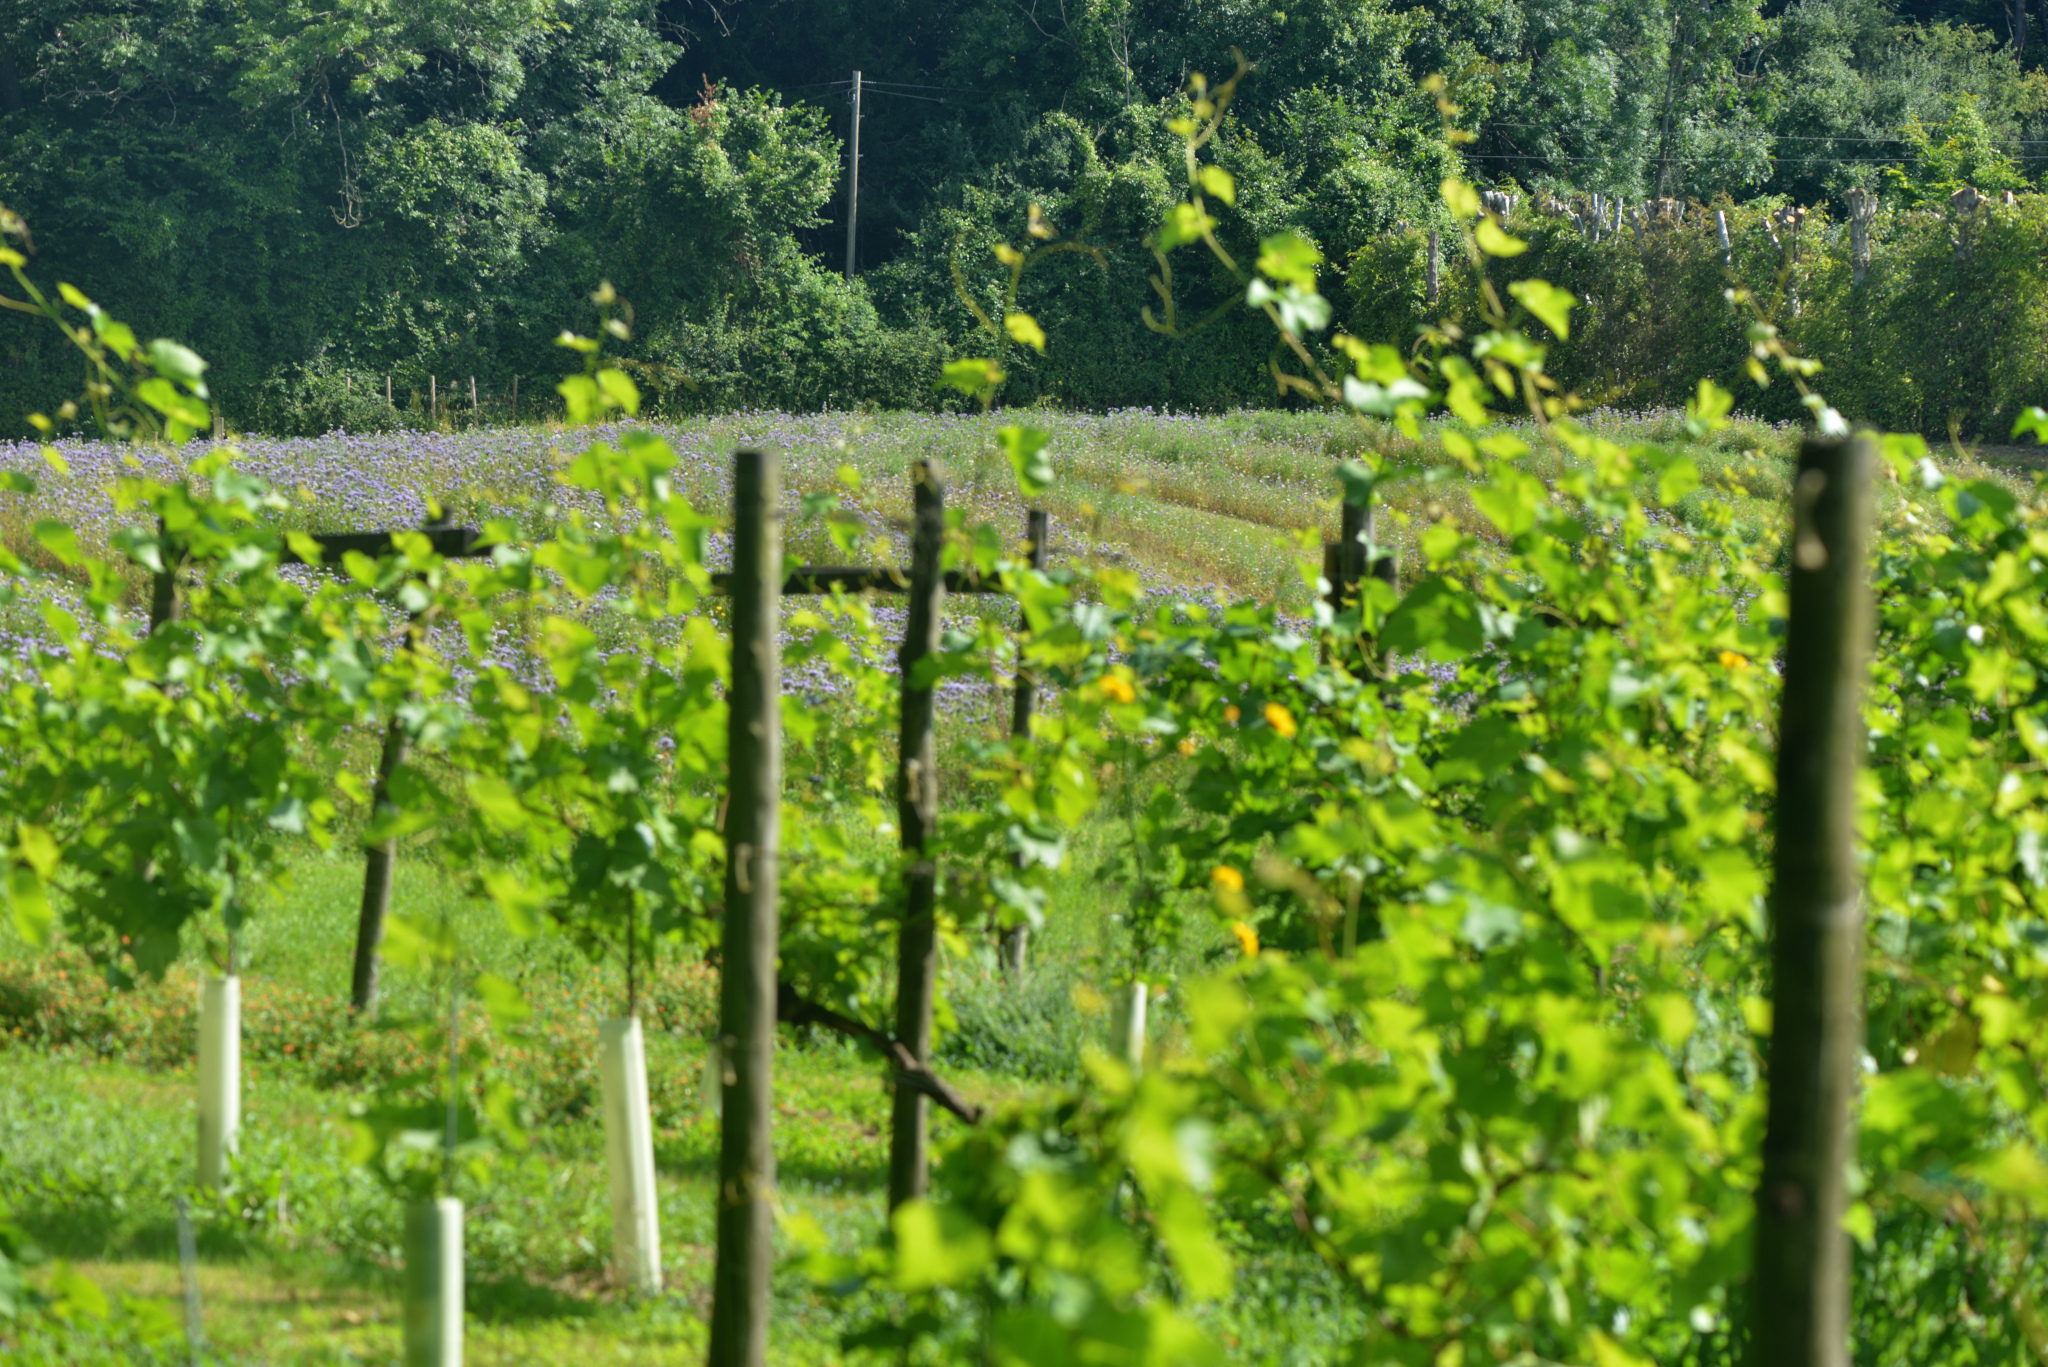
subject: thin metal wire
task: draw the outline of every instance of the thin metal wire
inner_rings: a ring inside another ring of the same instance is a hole
[[[1767,138],[1782,141],[1861,142],[1869,143],[1913,141],[1903,135],[1891,136],[1872,136],[1844,134],[1799,135],[1775,133],[1765,129],[1708,129],[1708,136],[1735,138]],[[1481,123],[1480,128],[1548,128],[1552,125],[1519,122],[1506,122],[1487,120]],[[1993,139],[2012,145],[2048,145],[2048,139]]]
[[[943,92],[997,94],[1006,93],[979,87],[951,87],[921,84],[879,81],[872,84],[892,85],[907,89],[930,90]]]
[[[1564,156],[1536,152],[1491,154],[1459,153],[1464,160],[1537,161],[1556,163],[1607,163],[1637,155],[1653,160],[1663,160],[1653,152],[1619,153],[1612,157]],[[1891,165],[1906,160],[1907,156],[1846,158],[1836,157],[1784,157],[1766,154],[1758,160],[1779,164],[1851,165],[1856,164]],[[1724,155],[1688,154],[1673,154],[1670,160],[1699,164],[1739,164],[1748,162],[1748,158]],[[2048,161],[2048,153],[2022,155],[2010,159],[2023,162]]]
[[[867,85],[864,81],[864,93],[871,93],[876,95],[935,103],[943,105],[955,105],[957,102],[938,99],[929,96],[913,95],[898,91],[878,88]]]

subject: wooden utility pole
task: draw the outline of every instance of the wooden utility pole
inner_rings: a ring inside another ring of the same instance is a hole
[[[857,222],[859,194],[860,132],[862,109],[862,72],[854,70],[851,79],[851,127],[849,143],[845,277],[848,282],[852,281],[856,273]]]
[[[1023,659],[1023,633],[1028,631],[1028,615],[1020,614],[1019,658],[1013,696],[1012,737],[1028,739],[1036,700],[1035,681]],[[1019,924],[1004,932],[999,943],[998,958],[1002,968],[1007,974],[1020,975],[1025,967],[1030,929],[1028,924]],[[1044,510],[1031,509],[1027,513],[1028,562],[1032,570],[1043,570],[1046,564],[1050,522]]]
[[[779,692],[779,603],[783,567],[780,528],[779,458],[774,452],[736,452],[731,686],[729,693],[729,793],[724,835],[727,849],[719,1051],[722,1087],[716,1258],[708,1361],[712,1367],[761,1367],[765,1364],[774,1232],[774,1152],[772,1142],[772,1070],[776,1028],[779,919],[779,808],[782,786]]]
[[[1859,709],[1872,633],[1865,558],[1875,452],[1869,438],[1807,441],[1802,445],[1794,489],[1794,535],[1781,714],[1772,895],[1773,1023],[1768,1052],[1768,1106],[1752,1281],[1751,1367],[1849,1367],[1850,1242],[1841,1225],[1847,1201],[1844,1172],[1852,1151],[1850,1120],[1860,1039],[1862,907],[1854,860],[1857,772],[1867,735]]]
[[[944,488],[938,467],[925,461],[912,465],[915,498],[908,622],[899,655],[901,702],[898,797],[901,844],[907,862],[904,912],[899,938],[896,1038],[919,1064],[929,1065],[936,975],[935,868],[925,851],[935,831],[938,803],[933,690],[912,684],[918,664],[938,649],[945,584],[940,562],[944,538]],[[929,1102],[922,1093],[900,1085],[894,1093],[890,1158],[889,1208],[926,1194]]]

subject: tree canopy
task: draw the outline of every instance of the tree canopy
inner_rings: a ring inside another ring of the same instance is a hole
[[[1218,147],[1240,190],[1226,231],[1242,242],[1291,227],[1338,265],[1378,234],[1431,219],[1445,173],[1510,190],[1824,201],[1860,184],[1907,196],[1963,176],[1996,188],[2030,183],[2048,162],[2048,42],[2030,42],[2025,0],[1428,0],[1212,0],[397,0],[316,8],[299,0],[55,0],[0,16],[0,201],[26,217],[46,270],[123,305],[152,331],[187,338],[216,361],[217,390],[235,422],[284,430],[392,422],[424,394],[474,375],[490,395],[556,368],[551,342],[602,278],[636,307],[637,350],[655,402],[681,406],[933,403],[932,363],[964,325],[951,267],[1012,236],[1033,203],[1104,250],[1093,266],[1076,256],[1058,288],[1115,313],[1122,379],[1100,393],[1212,405],[1255,400],[1259,377],[1229,345],[1182,358],[1136,322],[1150,260],[1139,246],[1177,174],[1179,152],[1162,126],[1195,72],[1227,76],[1239,50],[1255,69]],[[18,414],[53,392],[70,363],[27,326],[0,324],[0,407]],[[859,284],[841,281],[847,81],[864,74]],[[1473,140],[1447,146],[1431,74]]]

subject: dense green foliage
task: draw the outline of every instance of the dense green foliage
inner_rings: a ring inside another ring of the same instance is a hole
[[[1037,274],[1024,299],[1059,345],[1015,373],[1010,401],[1213,408],[1274,400],[1256,374],[1265,335],[1233,316],[1197,348],[1148,332],[1136,312],[1153,264],[1143,245],[1179,178],[1179,147],[1158,128],[1192,72],[1226,75],[1241,47],[1259,95],[1220,136],[1215,155],[1241,186],[1221,230],[1237,250],[1286,227],[1317,244],[1335,269],[1404,225],[1443,224],[1433,188],[1453,168],[1481,185],[1831,203],[1847,186],[1972,180],[1990,190],[2032,182],[2048,117],[2048,81],[2004,3],[1846,0],[1727,4],[1324,0],[1283,8],[1154,0],[1076,0],[1053,9],[970,0],[872,6],[793,0],[702,6],[679,0],[493,0],[479,7],[424,0],[332,13],[278,0],[227,9],[162,0],[15,6],[0,28],[0,200],[28,217],[48,273],[124,304],[148,332],[184,337],[213,360],[216,392],[231,424],[255,430],[314,431],[511,417],[556,411],[545,347],[564,326],[589,327],[577,299],[593,278],[610,278],[638,309],[637,373],[659,409],[933,404],[930,362],[973,329],[955,294],[954,263],[976,280],[1034,202],[1061,230],[1101,248]],[[41,332],[0,321],[0,412],[52,407],[73,371]],[[865,98],[860,284],[843,283],[844,82],[857,66],[874,85]],[[1441,72],[1475,139],[1446,152],[1423,77]],[[1225,281],[1179,281],[1191,318],[1229,297]],[[1812,339],[1830,364],[1859,354]]]
[[[2040,263],[2048,246],[2048,204],[2029,194],[2014,206],[1988,205],[1969,215],[1901,205],[1881,211],[1870,226],[1870,258],[1859,283],[1850,225],[1839,215],[1809,214],[1797,231],[1770,222],[1771,202],[1724,206],[1731,243],[1726,265],[1712,211],[1690,210],[1681,221],[1653,220],[1595,240],[1567,218],[1524,212],[1512,224],[1529,245],[1527,253],[1486,268],[1499,288],[1511,274],[1536,274],[1579,296],[1571,333],[1550,347],[1549,371],[1587,400],[1627,408],[1677,406],[1704,375],[1742,395],[1743,408],[1782,421],[1800,416],[1801,396],[1788,385],[1759,389],[1749,376],[1751,308],[1730,306],[1726,291],[1744,287],[1797,350],[1826,361],[1825,386],[1832,403],[1854,421],[1896,430],[2002,438],[2048,382],[2048,300],[2040,289]],[[1345,282],[1344,325],[1361,338],[1412,336],[1443,321],[1470,328],[1478,316],[1478,276],[1463,259],[1446,259],[1437,306],[1426,302],[1426,241],[1412,231],[1382,238],[1352,256]]]
[[[721,402],[909,401],[920,353],[887,350],[854,396],[853,345],[876,328],[871,311],[803,257],[795,240],[837,183],[835,148],[818,113],[728,91],[679,109],[647,93],[676,55],[646,3],[581,5],[566,23],[548,5],[509,0],[480,8],[429,3],[333,14],[287,4],[236,12],[182,5],[11,10],[0,198],[27,211],[50,273],[126,299],[151,331],[182,335],[215,360],[218,395],[238,423],[297,431],[394,423],[382,397],[389,372],[398,409],[428,406],[435,376],[445,412],[472,374],[502,414],[517,375],[553,410],[548,347],[564,325],[590,323],[575,307],[589,279],[607,275],[659,308],[646,320],[650,354],[715,385]],[[42,405],[73,373],[39,334],[8,324],[9,410]]]

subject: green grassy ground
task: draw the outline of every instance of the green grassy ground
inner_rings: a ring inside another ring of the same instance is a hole
[[[535,1002],[532,1092],[553,1098],[525,1152],[504,1156],[487,1182],[470,1184],[471,1362],[541,1364],[700,1361],[709,1269],[716,1128],[700,1089],[708,975],[679,964],[650,1041],[668,1294],[633,1302],[609,1287],[602,1137],[588,1105],[588,1068],[558,1062],[593,1050],[596,1020],[618,999],[617,974],[548,939],[514,940],[487,909],[453,899],[421,864],[402,867],[396,909],[413,918],[451,918],[472,961],[522,982]],[[348,1162],[347,1105],[362,1089],[334,1064],[362,870],[355,856],[307,853],[248,930],[242,946],[258,1043],[251,1046],[241,1160],[231,1190],[198,1206],[205,1325],[218,1362],[292,1364],[397,1362],[397,1197]],[[0,1343],[0,1356],[72,1362],[186,1361],[181,1337],[142,1347],[148,1323],[175,1323],[178,1282],[172,1209],[191,1179],[195,1115],[188,1012],[199,946],[164,986],[144,990],[125,1011],[53,1043],[31,1026],[38,1009],[94,1018],[77,964],[32,955],[0,930],[0,1202],[49,1258],[31,1277],[51,1288],[73,1267],[115,1296],[110,1324],[83,1319],[56,1337]],[[1427,469],[1442,456],[1316,415],[1250,414],[1198,419],[1052,415],[1061,481],[1050,503],[1061,553],[1125,561],[1151,582],[1307,604],[1293,530],[1335,527],[1333,459],[1371,446]],[[1085,840],[1022,985],[997,980],[983,948],[944,969],[955,1022],[941,1049],[942,1067],[973,1097],[996,1102],[1072,1077],[1081,1049],[1107,1035],[1101,991],[1122,966],[1113,831]],[[816,1218],[842,1247],[859,1243],[880,1226],[888,1103],[877,1066],[838,1041],[784,1038],[777,1069],[778,1149],[786,1210]],[[900,482],[910,459],[937,455],[952,468],[955,507],[1007,526],[1020,509],[982,421],[935,425],[926,415],[836,416],[828,419],[719,418],[678,430],[703,451],[747,441],[782,443],[796,489],[826,488],[843,462],[863,471],[860,505],[886,530],[908,505]],[[1315,1362],[1345,1312],[1320,1276],[1253,1230],[1242,1232],[1240,1293],[1213,1326],[1244,1362]],[[1741,424],[1696,451],[1704,486],[1674,512],[1682,521],[1716,500],[1759,536],[1778,528],[1794,435]],[[839,1336],[878,1307],[813,1290],[794,1267],[779,1277],[773,1339],[776,1362],[835,1361]],[[1415,477],[1390,488],[1396,549],[1441,516],[1476,522],[1458,480]],[[1595,415],[1594,426],[1620,440],[1674,440],[1682,429],[1676,415]],[[463,496],[483,505],[531,494],[476,466]],[[393,969],[389,1008],[399,1015],[427,1004],[429,985]],[[692,465],[701,503],[719,506],[715,469]],[[1157,1042],[1173,1047],[1172,998],[1155,1015]],[[1214,946],[1195,944],[1169,970],[1191,971]],[[2023,455],[1990,452],[2003,479]],[[953,738],[988,719],[958,715]],[[1954,470],[1987,473],[1978,461],[1948,459]]]
[[[124,1027],[82,1028],[61,1044],[33,1043],[37,1012],[89,1021],[100,989],[81,960],[50,959],[0,935],[0,1202],[50,1260],[32,1276],[46,1286],[66,1266],[162,1319],[178,1309],[173,1204],[182,1191],[197,1201],[206,1331],[219,1362],[300,1364],[398,1362],[398,1197],[349,1162],[348,1106],[360,1088],[323,1085],[315,1041],[323,1028],[343,1029],[339,1009],[302,1023],[299,1017],[345,1000],[361,867],[353,858],[309,853],[245,932],[245,1127],[233,1183],[218,1200],[191,1192],[196,1114],[188,1009],[201,952],[198,944],[167,980],[117,1004],[136,1009]],[[717,1130],[701,1086],[707,1003],[685,963],[684,1005],[652,1013],[649,1052],[668,1293],[656,1301],[629,1300],[609,1285],[603,1135],[588,1102],[532,1125],[529,1150],[500,1157],[486,1182],[467,1182],[472,1363],[682,1362],[700,1360],[713,1242],[711,1219]],[[998,982],[981,952],[946,966],[956,1023],[943,1048],[944,1070],[973,1099],[997,1103],[1074,1073],[1082,1049],[1107,1037],[1098,993],[1120,950],[1094,857],[1087,857],[1036,943],[1032,976],[1021,986]],[[888,1102],[878,1065],[835,1038],[784,1039],[777,1063],[777,1151],[784,1212],[816,1219],[841,1248],[863,1243],[882,1223]],[[556,939],[513,939],[489,908],[447,898],[422,864],[401,867],[394,910],[417,920],[449,915],[473,961],[524,983],[537,1011],[531,1028],[547,1050],[587,1057],[620,989],[616,971],[588,964]],[[875,1308],[813,1290],[794,1268],[778,1280],[774,1357],[792,1363],[837,1360],[838,1337]],[[84,1322],[67,1333],[58,1362],[153,1360],[134,1334]],[[431,1002],[432,985],[401,968],[387,969],[387,1012],[400,1017]],[[1154,1024],[1162,1043],[1174,1033],[1170,1008]],[[560,1093],[560,1079],[532,1078],[536,1092]]]

